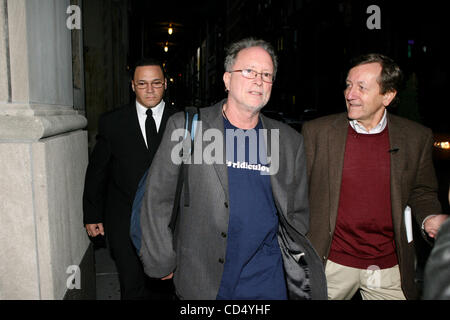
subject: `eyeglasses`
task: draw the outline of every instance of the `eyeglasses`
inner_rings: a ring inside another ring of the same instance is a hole
[[[258,75],[261,75],[262,82],[263,81],[267,83],[273,83],[274,79],[274,77],[272,73],[266,72],[258,72],[252,69],[243,69],[241,70],[235,70],[229,71],[230,73],[237,72],[241,72],[242,76],[248,79],[256,79]]]
[[[157,80],[150,83],[145,81],[139,81],[134,85],[139,89],[147,89],[149,84],[154,88],[162,88],[164,84],[164,82],[160,80]]]

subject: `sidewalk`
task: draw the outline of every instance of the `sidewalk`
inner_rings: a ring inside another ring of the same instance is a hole
[[[95,257],[96,279],[96,294],[97,300],[120,300],[120,287],[119,283],[118,274],[114,262],[110,256],[108,248],[100,247],[102,248],[95,248]]]

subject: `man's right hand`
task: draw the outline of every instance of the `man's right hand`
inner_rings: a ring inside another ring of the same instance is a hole
[[[174,272],[171,273],[168,275],[160,279],[163,280],[167,280],[172,279],[174,274],[172,273]]]
[[[87,232],[90,237],[95,237],[99,235],[100,233],[103,237],[104,235],[104,230],[102,222],[97,224],[86,224],[86,228]]]

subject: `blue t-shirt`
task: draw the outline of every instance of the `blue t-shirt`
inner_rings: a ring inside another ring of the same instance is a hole
[[[241,130],[233,126],[228,120],[224,119],[224,125],[227,136],[226,140],[229,192],[229,220],[226,255],[223,275],[218,293],[217,299],[246,299],[250,300],[259,299],[287,299],[287,293],[281,253],[277,238],[278,222],[277,211],[274,204],[270,179],[266,165],[265,142],[263,136],[259,137],[258,131],[263,128],[260,121],[255,129],[247,130]],[[250,137],[245,137],[245,143],[237,137],[231,140],[229,134],[236,131],[237,135],[245,133]]]

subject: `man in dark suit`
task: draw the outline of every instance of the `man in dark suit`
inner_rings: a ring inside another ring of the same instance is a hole
[[[324,117],[305,123],[302,131],[305,141],[311,215],[308,236],[326,266],[329,299],[350,299],[359,288],[363,299],[418,299],[418,289],[415,280],[415,253],[412,235],[411,214],[430,237],[434,237],[440,225],[447,216],[440,214],[441,208],[436,194],[437,184],[431,157],[432,131],[417,123],[388,113],[386,109],[395,99],[402,76],[399,68],[391,58],[378,54],[370,54],[356,59],[348,73],[344,94],[348,112]]]
[[[150,165],[158,147],[168,119],[177,110],[165,104],[163,97],[167,84],[162,65],[154,59],[145,59],[137,62],[131,82],[132,88],[136,95],[136,101],[127,106],[108,112],[100,117],[98,129],[97,142],[91,155],[86,175],[83,199],[84,223],[89,237],[95,237],[105,234],[119,274],[121,293],[121,299],[139,299],[166,298],[165,292],[169,292],[171,283],[151,280],[145,276],[141,263],[129,236],[131,211],[132,205],[139,181],[146,170]]]

